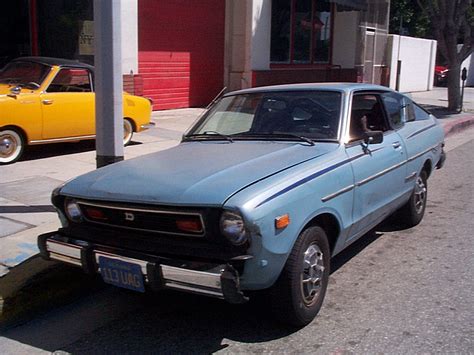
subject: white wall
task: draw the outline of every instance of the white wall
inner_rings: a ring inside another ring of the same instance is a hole
[[[433,89],[434,70],[436,55],[436,41],[395,35],[389,35],[388,54],[388,62],[390,66],[390,87],[396,89],[397,69],[397,62],[401,60],[400,84],[399,91],[404,92],[425,91]]]
[[[251,50],[250,54],[251,66],[251,70],[268,70],[270,67],[270,55],[271,33],[271,0],[252,0],[252,17]]]
[[[355,63],[357,36],[358,22],[358,12],[354,11],[345,11],[343,12],[336,12],[335,16],[334,27],[333,50],[332,60],[334,65],[341,65],[342,68],[354,68]]]
[[[467,70],[467,77],[465,85],[468,86],[474,86],[474,58],[473,60],[474,53],[470,53],[472,54],[464,61],[463,62],[461,66],[461,70],[464,68],[468,69]],[[462,80],[461,83],[462,85]]]
[[[122,74],[129,74],[132,70],[134,74],[138,74],[138,5],[137,0],[121,0],[121,31],[122,39],[121,43],[122,49]]]

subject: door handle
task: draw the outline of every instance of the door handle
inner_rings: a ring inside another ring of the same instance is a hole
[[[49,99],[46,99],[42,100],[42,103],[45,105],[51,105],[53,102],[54,101]]]
[[[397,142],[392,143],[393,148],[396,149],[400,148],[401,144],[401,143],[397,141]]]

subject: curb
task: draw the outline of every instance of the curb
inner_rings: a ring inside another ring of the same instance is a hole
[[[467,117],[458,119],[455,121],[451,122],[447,122],[443,127],[445,134],[446,137],[464,130],[469,128],[474,125],[474,116],[470,116],[472,117]]]

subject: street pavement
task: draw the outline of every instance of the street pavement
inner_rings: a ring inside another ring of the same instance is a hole
[[[5,300],[14,296],[32,276],[51,265],[39,259],[36,241],[38,235],[50,231],[56,230],[59,226],[59,221],[50,201],[51,191],[57,186],[81,174],[94,170],[96,166],[94,142],[82,142],[31,147],[22,160],[14,164],[0,167],[0,322]],[[184,109],[153,112],[152,118],[157,127],[134,136],[132,144],[124,148],[125,160],[131,158],[169,148],[179,143],[182,135],[204,110],[199,108]],[[439,118],[447,136],[474,124],[474,88],[465,88],[464,112],[454,115],[446,113],[447,99],[446,88],[436,88],[432,91],[412,93],[409,95],[416,101],[434,112]]]
[[[222,300],[174,291],[137,293],[101,283],[100,276],[87,276],[79,268],[60,266],[64,274],[52,284],[38,277],[25,294],[32,299],[46,293],[47,307],[40,312],[29,312],[23,321],[0,332],[0,353],[7,354],[252,354],[329,354],[333,355],[370,354],[474,354],[474,280],[472,276],[474,241],[472,237],[474,201],[474,164],[472,152],[474,148],[474,127],[446,138],[447,162],[443,169],[435,171],[430,178],[426,213],[420,225],[415,228],[406,229],[388,221],[363,237],[332,259],[328,291],[322,309],[314,321],[302,329],[288,328],[276,322],[267,312],[266,297],[241,305],[231,305]],[[60,293],[65,287],[76,286],[69,298],[51,299],[50,295]],[[47,275],[57,274],[48,269]]]

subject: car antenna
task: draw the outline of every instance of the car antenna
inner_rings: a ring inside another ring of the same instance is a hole
[[[215,97],[206,107],[206,110],[210,108],[225,92],[227,88],[225,85],[222,89]]]
[[[225,85],[221,90],[214,98],[206,107],[204,111],[198,116],[188,129],[188,130],[183,133],[182,138],[183,139],[190,131],[193,126],[194,128],[195,123],[198,122],[209,109],[225,92],[227,88]]]

